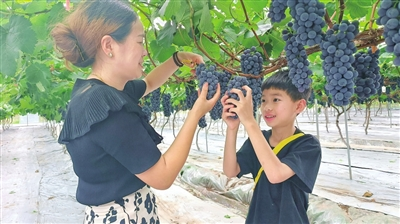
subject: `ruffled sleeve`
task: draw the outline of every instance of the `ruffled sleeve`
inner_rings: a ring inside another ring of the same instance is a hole
[[[124,108],[127,112],[136,113],[141,119],[143,125],[155,143],[159,144],[163,139],[144,118],[145,118],[141,108],[138,104],[139,97],[138,99],[134,99],[124,91],[120,91],[103,83],[99,80],[92,79],[86,80],[78,79],[75,84],[72,92],[71,99],[68,106],[64,124],[59,137],[58,142],[61,144],[67,144],[74,139],[82,136],[89,132],[91,126],[104,120],[109,116],[109,111],[119,111]],[[134,85],[130,86],[130,92],[134,91]],[[142,87],[137,91],[141,92]]]

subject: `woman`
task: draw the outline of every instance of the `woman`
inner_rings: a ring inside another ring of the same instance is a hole
[[[190,62],[191,67],[196,64],[203,63],[201,56],[187,52],[176,52],[172,57],[156,68],[143,79],[138,79],[142,76],[143,58],[147,53],[143,46],[144,30],[141,22],[130,6],[120,1],[104,0],[83,2],[61,23],[56,25],[51,32],[57,49],[68,62],[78,67],[92,67],[92,72],[86,80],[78,79],[75,83],[59,142],[65,144],[72,159],[74,170],[79,178],[76,197],[78,202],[87,205],[85,212],[85,223],[159,223],[154,195],[149,188],[166,189],[171,186],[187,158],[197,124],[200,118],[212,108],[220,96],[219,90],[212,99],[206,100],[208,85],[204,85],[203,89],[174,142],[162,156],[157,146],[162,139],[147,122],[138,104],[139,99],[161,86],[184,62]]]

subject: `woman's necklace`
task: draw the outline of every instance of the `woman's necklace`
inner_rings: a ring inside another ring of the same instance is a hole
[[[95,73],[91,73],[91,75],[96,77],[98,79],[104,83],[105,83],[103,79],[100,77],[102,76],[100,76]]]

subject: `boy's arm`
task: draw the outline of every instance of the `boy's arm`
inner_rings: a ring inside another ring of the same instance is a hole
[[[223,166],[223,171],[227,177],[232,178],[232,177],[236,177],[239,173],[240,171],[240,167],[237,161],[236,152],[236,140],[237,136],[238,128],[234,129],[230,129],[228,128],[226,133],[226,137],[224,149]]]
[[[240,102],[233,99],[228,99],[226,103],[233,103],[236,107],[232,108],[231,111],[236,113],[239,118],[241,123],[244,125],[254,149],[256,155],[269,181],[274,184],[283,182],[295,174],[293,170],[288,166],[280,161],[278,157],[274,154],[272,150],[261,131],[253,115],[252,107],[252,91],[247,85],[242,88],[246,90],[247,94],[248,95],[244,96],[241,90],[234,89],[230,90],[235,93],[240,97]]]
[[[276,156],[266,140],[264,136],[260,130],[257,123],[253,118],[253,121],[250,121],[244,124],[250,140],[252,144],[257,157],[260,163],[264,170],[265,174],[270,182],[273,184],[281,183],[291,177],[295,174],[293,170],[288,166],[280,161],[278,157]]]

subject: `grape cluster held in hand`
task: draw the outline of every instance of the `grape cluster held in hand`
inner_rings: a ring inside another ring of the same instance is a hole
[[[232,98],[239,101],[240,100],[238,95],[235,93],[231,92],[232,89],[240,89],[245,97],[247,92],[242,88],[242,87],[246,85],[249,85],[248,80],[244,77],[240,76],[236,76],[232,78],[228,84],[228,94],[229,98]],[[232,117],[236,119],[239,117],[236,115]]]
[[[199,86],[200,90],[201,90],[203,86],[207,81],[208,85],[208,91],[206,99],[208,100],[212,98],[215,94],[217,90],[218,82],[218,73],[216,69],[215,65],[211,65],[207,68],[205,64],[199,64],[196,68],[196,75],[199,82]]]

